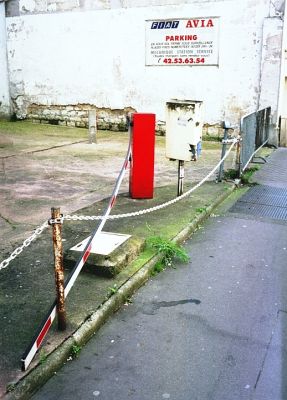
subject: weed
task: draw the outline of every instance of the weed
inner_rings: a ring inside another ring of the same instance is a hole
[[[148,231],[150,232],[154,232],[153,231],[150,225],[146,222],[146,226]]]
[[[165,269],[165,266],[162,261],[161,262],[157,262],[154,267],[151,274],[153,276],[161,272]]]
[[[8,383],[6,387],[6,392],[9,393],[15,390],[16,386],[16,384],[14,383]]]
[[[118,292],[118,288],[116,284],[114,284],[113,287],[109,287],[108,290],[109,290],[107,296],[109,298],[113,295]]]
[[[234,169],[229,169],[225,171],[224,174],[224,178],[227,179],[234,179],[238,178],[238,171]]]
[[[78,357],[81,350],[82,349],[81,346],[75,345],[73,345],[71,351],[71,356],[73,359]]]
[[[189,260],[189,256],[183,247],[167,239],[165,239],[159,236],[154,236],[147,239],[147,244],[151,247],[157,250],[157,252],[163,256],[161,264],[162,266],[156,264],[154,271],[159,272],[163,270],[166,266],[172,266],[174,258],[178,258],[181,261],[186,262]]]
[[[241,177],[241,181],[243,184],[247,184],[250,183],[250,179],[254,172],[255,172],[260,168],[257,166],[253,166],[255,167],[251,167],[245,170]]]
[[[207,208],[208,207],[198,207],[200,208],[196,208],[196,212],[199,213],[201,213],[206,212]]]
[[[39,362],[40,364],[44,364],[47,360],[48,355],[47,354],[45,351],[46,350],[41,349],[39,355]]]
[[[128,304],[132,304],[133,302],[132,298],[131,297],[127,297],[125,301],[126,306]]]

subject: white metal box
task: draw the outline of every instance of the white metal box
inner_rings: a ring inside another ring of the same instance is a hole
[[[202,113],[203,105],[202,101],[172,99],[166,103],[166,158],[187,161],[196,160],[199,150],[202,137]]]

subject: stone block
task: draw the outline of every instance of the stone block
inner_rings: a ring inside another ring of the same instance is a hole
[[[70,111],[68,112],[73,111],[76,109],[74,108],[76,107],[72,106],[68,105],[70,106],[66,106],[62,109],[65,111]]]
[[[75,126],[78,127],[84,127],[82,128],[86,127],[86,125],[84,121],[77,121],[76,123],[75,121]]]
[[[83,268],[84,272],[92,273],[97,275],[109,277],[113,277],[116,275],[135,259],[143,248],[144,246],[144,241],[141,239],[136,237],[132,237],[129,239],[110,254],[107,256],[94,254],[90,254],[90,255]],[[80,253],[76,251],[68,250],[64,255],[64,266],[68,268],[74,268],[75,263],[78,259]]]

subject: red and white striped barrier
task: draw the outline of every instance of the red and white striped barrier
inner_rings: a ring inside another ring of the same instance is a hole
[[[108,206],[102,219],[99,223],[97,227],[92,233],[89,240],[79,258],[68,279],[65,283],[65,288],[64,293],[66,298],[77,278],[82,268],[89,257],[93,244],[102,230],[111,211],[115,204],[116,198],[131,157],[131,135],[129,135],[129,141],[128,150],[121,170],[117,180],[111,197]],[[56,300],[40,326],[32,342],[24,354],[21,360],[22,364],[22,370],[26,371],[36,353],[40,347],[56,316]],[[130,132],[130,123],[129,125],[129,134]]]

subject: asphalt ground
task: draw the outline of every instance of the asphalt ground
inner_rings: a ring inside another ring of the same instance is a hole
[[[185,248],[191,258],[188,264],[177,263],[152,279],[134,295],[117,314],[113,316],[89,343],[72,359],[32,398],[36,400],[72,399],[112,399],[159,400],[164,399],[191,400],[287,400],[286,368],[287,364],[286,340],[287,286],[286,258],[287,250],[287,218],[274,218],[253,213],[253,206],[259,206],[267,201],[270,207],[282,207],[282,198],[278,203],[277,188],[283,193],[283,202],[287,208],[287,184],[286,179],[287,149],[278,149],[269,157],[268,162],[252,178],[257,187],[268,188],[268,198],[261,196],[255,204],[246,200],[247,193],[239,197],[234,194],[222,203],[215,212],[185,243]],[[238,212],[234,205],[246,201],[245,209]]]
[[[286,264],[286,226],[229,216],[219,216],[207,222],[201,230],[195,233],[185,246],[191,258],[190,265],[176,264],[176,269],[170,269],[153,279],[133,297],[130,304],[125,305],[122,311],[115,315],[81,351],[77,359],[70,361],[32,398],[36,400],[77,399],[113,399],[160,400],[166,398],[178,400],[243,400],[247,399],[266,400],[285,400],[287,395],[285,375],[286,367],[286,280],[281,280]],[[276,258],[272,252],[276,240]],[[264,246],[269,241],[269,247]]]
[[[88,144],[86,130],[37,125],[26,122],[9,123],[1,121],[0,128],[1,165],[1,252],[3,260],[37,227],[50,217],[50,207],[59,205],[64,214],[73,212],[97,215],[104,209],[119,171],[128,143],[127,133],[98,132],[98,144]],[[20,369],[20,359],[54,298],[53,257],[52,251],[51,232],[49,228],[5,269],[1,270],[0,290],[1,294],[0,322],[1,342],[0,375],[0,390],[2,397],[8,388],[16,398],[21,398],[41,384],[53,371],[48,369],[50,359],[57,358],[57,349],[65,348],[57,363],[57,369],[66,355],[71,349],[70,339],[76,340],[79,327],[85,329],[85,322],[106,303],[111,287],[120,287],[133,279],[154,256],[154,251],[147,249],[115,278],[111,279],[81,273],[67,300],[68,318],[68,330],[60,334],[54,325],[42,348],[28,371],[24,374]],[[159,235],[170,239],[183,232],[179,240],[189,235],[204,218],[212,212],[212,207],[228,195],[234,188],[233,183],[223,182],[216,185],[214,176],[189,198],[168,209],[136,218],[109,222],[104,229],[122,233],[132,233],[134,237],[143,241],[151,235]],[[155,176],[156,189],[154,199],[146,201],[131,200],[128,196],[128,177],[124,183],[114,213],[138,210],[173,199],[176,195],[177,165],[164,158],[164,138],[157,136]],[[221,150],[218,143],[207,143],[203,145],[202,156],[197,163],[188,163],[186,170],[185,191],[205,176],[219,160]],[[70,222],[64,225],[64,245],[66,250],[88,235],[95,226],[92,222]],[[137,281],[131,292],[146,280],[152,269],[152,264],[147,274]],[[124,301],[124,295],[120,302],[115,295],[114,303],[107,316]],[[233,166],[235,153],[226,162],[227,168]]]

